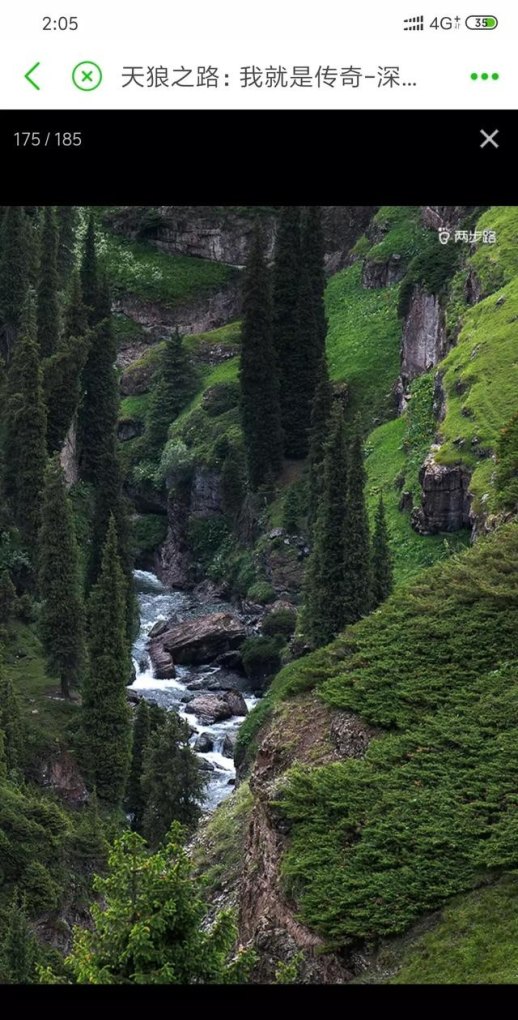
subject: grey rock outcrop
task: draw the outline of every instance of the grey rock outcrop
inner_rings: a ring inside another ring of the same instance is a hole
[[[365,261],[362,272],[362,287],[369,289],[374,289],[386,287],[401,281],[408,267],[406,263],[399,254],[394,253],[385,261]]]
[[[114,311],[127,317],[138,324],[153,332],[156,340],[171,335],[176,326],[183,335],[197,334],[212,330],[238,319],[241,311],[241,290],[239,278],[236,274],[236,279],[231,281],[225,286],[217,290],[203,294],[194,299],[168,307],[157,302],[146,301],[130,293],[118,296],[114,304]]]
[[[117,438],[122,442],[126,442],[143,434],[144,428],[143,422],[132,419],[125,419],[120,421],[117,426]]]
[[[105,220],[113,231],[134,240],[143,239],[164,253],[187,255],[241,267],[246,263],[253,233],[255,215],[237,207],[181,206],[162,206],[149,209],[120,207],[105,214]],[[368,206],[322,206],[322,217],[326,266],[328,272],[336,272],[346,264],[349,251],[365,230],[376,209]],[[276,209],[261,209],[261,221],[269,258],[273,254],[278,214]]]
[[[405,391],[413,379],[428,371],[442,359],[446,352],[446,339],[444,313],[439,297],[429,293],[416,286],[412,295],[408,314],[405,321],[401,347],[401,380]]]
[[[414,529],[420,534],[434,534],[442,532],[454,532],[470,525],[470,495],[469,491],[470,473],[463,465],[446,465],[438,464],[435,459],[436,448],[431,450],[421,469],[419,479],[421,486],[421,506],[413,510],[411,518]]]
[[[161,580],[169,586],[185,588],[190,586],[193,579],[191,574],[192,552],[188,534],[189,520],[194,519],[205,519],[223,514],[223,497],[220,473],[204,467],[196,467],[189,485],[178,484],[175,478],[171,477],[167,480],[168,492],[168,502],[167,506],[168,528],[166,539],[157,555],[156,570]]]

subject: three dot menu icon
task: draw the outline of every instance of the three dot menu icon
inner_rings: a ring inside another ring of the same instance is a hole
[[[424,15],[404,19],[404,31],[424,31]]]

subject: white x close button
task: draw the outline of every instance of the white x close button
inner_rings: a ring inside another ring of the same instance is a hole
[[[484,141],[480,143],[480,148],[485,148],[490,143],[494,148],[498,149],[500,144],[494,140],[499,133],[499,129],[495,130],[490,134],[483,129],[480,129],[480,133],[484,136]]]

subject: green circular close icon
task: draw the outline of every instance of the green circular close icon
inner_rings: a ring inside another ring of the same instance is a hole
[[[72,72],[72,80],[75,86],[80,90],[88,92],[93,91],[99,87],[103,78],[102,71],[99,65],[92,61],[82,61],[75,66]]]

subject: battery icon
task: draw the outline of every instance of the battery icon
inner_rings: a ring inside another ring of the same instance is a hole
[[[466,28],[473,30],[492,30],[496,28],[498,24],[498,19],[493,16],[469,16],[466,20]]]

